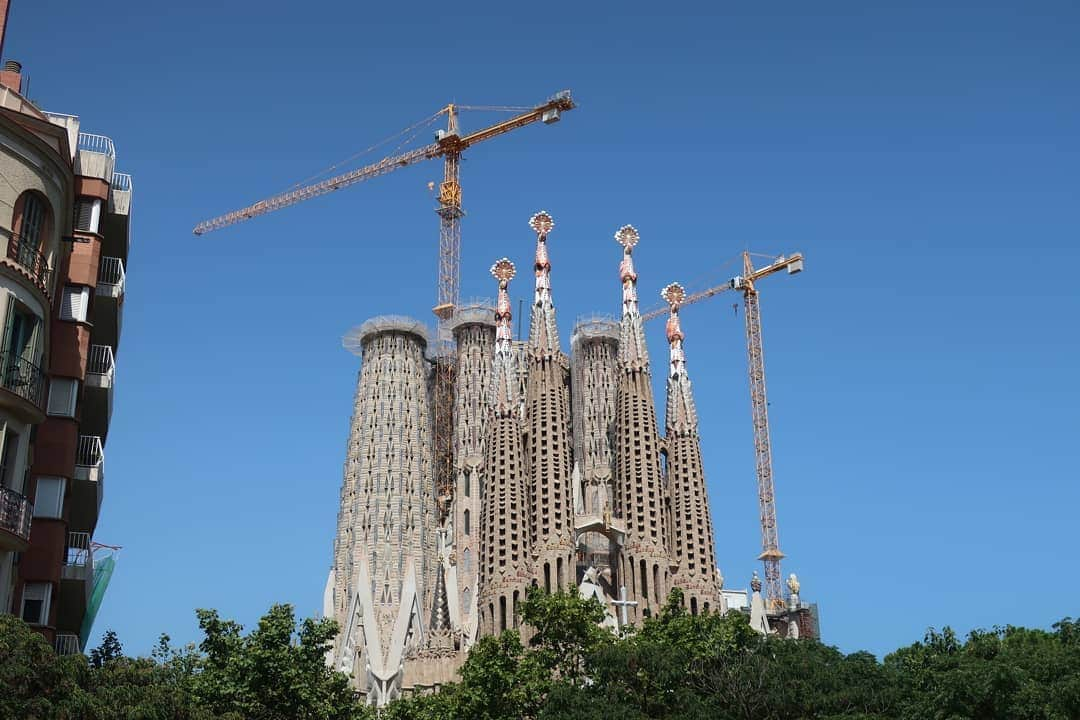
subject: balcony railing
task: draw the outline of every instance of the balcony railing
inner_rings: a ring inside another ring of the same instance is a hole
[[[85,532],[68,532],[68,544],[65,559],[65,566],[77,568],[92,568],[93,562],[90,534]]]
[[[130,174],[126,173],[114,173],[113,176],[111,185],[114,190],[125,192],[130,192],[132,189],[132,178]]]
[[[112,290],[103,294],[118,297],[123,292],[126,281],[126,275],[123,262],[121,258],[111,257],[102,257],[100,263],[98,282],[99,287],[103,285],[102,290]]]
[[[43,400],[43,375],[41,370],[38,366],[11,351],[0,353],[0,386],[40,408]]]
[[[102,135],[80,132],[78,138],[78,149],[85,151],[103,154],[111,158],[115,158],[115,149],[112,141],[109,137]]]
[[[76,155],[76,174],[91,177],[100,178],[111,184],[115,163],[115,150],[112,140],[106,136],[80,132],[78,136],[78,151]]]
[[[63,656],[80,654],[81,650],[78,636],[73,634],[65,633],[60,633],[56,635],[55,646],[56,654]]]
[[[11,489],[0,486],[0,529],[4,530],[15,535],[25,541],[29,540],[30,529],[33,512],[33,506],[29,499]]]
[[[76,465],[79,467],[95,469],[101,467],[104,461],[103,450],[103,445],[100,436],[82,435],[78,439],[78,443],[76,457]]]
[[[26,241],[20,236],[13,233],[9,238],[7,249],[7,257],[13,260],[25,269],[36,282],[43,292],[48,292],[52,271],[48,264],[47,259],[40,251],[36,244]]]
[[[91,345],[89,349],[89,355],[87,367],[87,372],[90,374],[101,375],[111,380],[113,377],[115,366],[114,356],[112,347],[107,345]]]

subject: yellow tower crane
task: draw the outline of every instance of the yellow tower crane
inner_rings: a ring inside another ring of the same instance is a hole
[[[784,269],[791,275],[803,270],[803,255],[797,252],[789,257],[770,257],[771,263],[756,270],[753,266],[751,253],[745,251],[742,255],[743,274],[723,283],[689,295],[684,299],[683,306],[702,301],[729,290],[741,290],[744,296],[749,378],[754,436],[755,461],[758,490],[762,544],[762,553],[758,556],[764,565],[766,600],[769,611],[783,610],[784,600],[780,568],[780,561],[784,556],[779,547],[774,483],[773,478],[760,313],[756,281]],[[643,320],[649,320],[667,314],[667,305],[643,313]]]
[[[444,115],[447,119],[447,128],[436,131],[434,143],[380,160],[372,164],[316,182],[300,186],[198,224],[192,232],[200,235],[308,200],[425,160],[444,158],[444,176],[439,188],[437,213],[440,218],[440,235],[437,277],[437,301],[433,310],[437,318],[436,379],[433,407],[435,440],[436,478],[441,510],[445,512],[452,495],[453,482],[452,433],[452,388],[454,370],[450,326],[455,310],[460,301],[460,220],[464,216],[460,178],[460,162],[463,151],[474,145],[539,121],[550,125],[560,120],[561,113],[575,108],[570,92],[566,90],[533,107],[477,106],[449,104],[428,118],[401,132],[399,136],[427,125]],[[464,135],[459,131],[458,116],[460,110],[508,111],[518,113],[508,119]]]

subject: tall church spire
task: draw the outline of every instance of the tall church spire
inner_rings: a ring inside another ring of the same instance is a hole
[[[666,327],[666,334],[669,344],[669,367],[667,387],[666,420],[666,427],[669,438],[672,432],[684,434],[696,431],[698,423],[696,410],[687,369],[683,345],[684,335],[680,325],[679,310],[686,296],[684,288],[678,283],[671,283],[661,291],[661,296],[669,304],[670,312]]]
[[[684,601],[692,614],[722,608],[722,602],[715,562],[714,538],[698,433],[698,422],[683,346],[684,337],[679,318],[679,310],[686,297],[685,289],[677,283],[671,283],[660,293],[671,309],[665,332],[670,348],[665,427],[667,444],[669,504],[674,541],[671,548],[675,569],[673,584],[683,590]]]
[[[495,312],[496,328],[494,371],[494,409],[497,416],[508,416],[516,413],[519,408],[520,400],[518,388],[516,360],[512,344],[512,309],[508,291],[508,283],[516,274],[515,266],[508,258],[502,258],[492,266],[491,273],[498,281],[498,294]]]
[[[621,583],[629,586],[631,600],[638,603],[634,608],[634,620],[659,611],[670,587],[670,558],[666,546],[667,538],[664,478],[661,469],[659,436],[657,431],[654,399],[648,369],[648,359],[636,288],[637,275],[633,267],[631,252],[639,238],[637,231],[627,224],[616,233],[616,239],[623,247],[623,257],[620,264],[623,306],[620,337],[618,386],[616,398],[614,470],[615,484],[615,513],[625,521],[626,539],[618,573]]]
[[[649,361],[642,321],[639,308],[636,283],[637,277],[632,258],[632,252],[639,240],[639,234],[633,226],[625,225],[616,232],[615,238],[623,248],[623,257],[619,269],[623,289],[622,298],[622,316],[620,338],[620,362],[638,369],[647,370]]]
[[[540,211],[532,216],[529,222],[530,227],[536,232],[535,266],[535,289],[530,326],[530,349],[548,358],[558,352],[559,344],[551,286],[551,265],[548,254],[547,236],[555,224],[548,212]]]
[[[546,239],[554,224],[550,215],[542,211],[532,216],[529,223],[537,237],[535,255],[535,293],[530,327],[525,404],[531,500],[529,526],[534,578],[548,590],[566,589],[576,581],[574,561],[571,422],[569,390],[569,365],[566,357],[560,350],[550,279],[551,268]]]
[[[491,271],[499,284],[495,314],[496,328],[493,375],[494,399],[491,418],[487,426],[485,486],[481,490],[482,510],[479,528],[467,527],[463,529],[466,534],[481,532],[479,590],[478,604],[481,634],[496,634],[517,625],[517,605],[524,597],[529,578],[528,535],[524,530],[528,515],[526,485],[528,474],[522,445],[521,404],[516,359],[512,341],[512,316],[508,285],[515,273],[514,264],[504,257],[493,265]]]

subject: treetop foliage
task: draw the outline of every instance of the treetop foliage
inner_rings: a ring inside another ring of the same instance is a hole
[[[465,661],[458,680],[435,694],[415,695],[392,703],[378,714],[387,720],[513,719],[558,720],[804,720],[1062,720],[1080,718],[1080,622],[1065,618],[1048,631],[1008,626],[973,632],[962,640],[949,628],[928,631],[922,640],[879,659],[865,651],[848,654],[815,641],[788,641],[758,636],[741,613],[690,615],[676,589],[662,612],[618,638],[598,625],[604,611],[594,599],[533,589],[521,605],[523,628],[478,640]],[[290,605],[274,605],[250,632],[210,610],[197,611],[203,642],[178,648],[164,634],[149,658],[127,658],[115,633],[108,632],[89,656],[57,657],[44,639],[14,616],[0,616],[0,719],[45,720],[373,720],[377,714],[350,690],[347,677],[328,668],[324,659],[338,628],[328,619],[297,620]]]

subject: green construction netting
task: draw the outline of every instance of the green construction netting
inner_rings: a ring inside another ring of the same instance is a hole
[[[86,648],[93,624],[114,571],[116,563],[114,554],[110,554],[99,561],[95,561],[94,573],[91,593],[80,632],[80,646]]]

